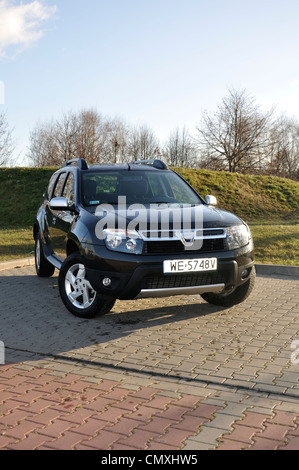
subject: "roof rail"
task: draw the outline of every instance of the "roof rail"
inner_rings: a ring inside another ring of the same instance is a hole
[[[153,159],[151,160],[142,160],[131,162],[130,165],[148,165],[152,166],[157,169],[164,169],[164,170],[168,169],[168,166],[162,161],[157,159]]]
[[[64,168],[71,165],[75,165],[79,167],[82,170],[87,170],[88,168],[87,162],[83,159],[82,158],[80,159],[72,159],[68,161],[63,163],[61,168]]]

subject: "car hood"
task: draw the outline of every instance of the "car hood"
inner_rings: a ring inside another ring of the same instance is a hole
[[[169,206],[161,204],[149,207],[134,205],[129,207],[111,206],[99,206],[94,213],[98,224],[99,220],[103,224],[118,226],[130,225],[130,228],[134,228],[134,223],[140,225],[147,225],[151,222],[158,223],[158,229],[162,225],[169,222],[169,227],[172,228],[174,221],[183,221],[192,228],[219,228],[242,224],[243,222],[240,218],[233,214],[213,206],[208,206],[203,204],[198,206]]]

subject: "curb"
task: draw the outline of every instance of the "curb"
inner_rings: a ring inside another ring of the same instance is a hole
[[[31,258],[27,258],[14,260],[2,262],[0,262],[0,272],[3,271],[11,269],[19,268],[27,266],[34,266],[35,262],[34,258],[33,257]]]
[[[264,264],[255,264],[257,275],[264,275],[268,276],[275,275],[279,275],[295,277],[299,277],[299,266],[270,265]],[[27,266],[34,266],[35,262],[34,257],[30,257],[32,258],[27,258],[15,260],[0,262],[0,272],[11,269],[19,268]]]
[[[255,264],[257,274],[260,275],[269,275],[267,276],[276,275],[289,276],[294,277],[298,277],[299,279],[299,266],[293,266],[275,265],[259,264]]]

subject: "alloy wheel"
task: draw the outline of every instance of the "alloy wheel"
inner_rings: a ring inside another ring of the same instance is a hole
[[[66,274],[65,279],[65,291],[69,300],[73,306],[79,309],[86,309],[90,307],[94,302],[96,297],[96,293],[93,289],[90,283],[86,278],[86,271],[84,265],[80,264],[73,264],[69,269]]]

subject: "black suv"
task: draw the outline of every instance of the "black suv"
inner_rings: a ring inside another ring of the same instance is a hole
[[[51,178],[34,222],[36,273],[43,278],[53,276],[55,268],[59,269],[59,288],[62,301],[71,313],[80,317],[88,318],[109,312],[117,299],[125,300],[152,297],[162,297],[175,295],[200,294],[204,300],[213,304],[228,307],[244,301],[252,291],[255,279],[253,244],[249,228],[240,218],[216,207],[218,201],[212,196],[206,196],[205,200],[179,175],[159,160],[139,161],[124,165],[88,165],[84,159],[67,161]]]

